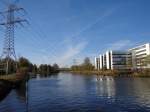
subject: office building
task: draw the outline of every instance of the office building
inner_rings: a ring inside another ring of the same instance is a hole
[[[126,51],[107,51],[106,54],[106,60],[107,64],[106,62],[106,68],[109,69],[114,70],[115,69],[120,70],[124,70],[131,69],[131,64],[132,66],[131,59],[131,53]]]
[[[96,70],[100,70],[100,59],[96,57],[95,58],[95,68]]]
[[[150,43],[146,43],[146,44],[141,45],[128,50],[131,52],[132,52],[132,63],[133,69],[140,68],[149,68],[149,67],[145,62],[146,57],[149,55],[150,55]]]
[[[118,69],[122,70],[127,69],[131,69],[129,68],[131,63],[130,64],[131,60],[131,53],[124,51],[108,51],[104,54],[99,56],[101,57],[96,61],[95,61],[96,63],[94,64],[98,65],[99,69],[97,70],[105,70],[108,69],[106,70],[110,69],[111,70]]]
[[[127,70],[131,69],[146,68],[150,68],[150,65],[145,64],[145,60],[148,55],[150,55],[150,43],[146,43],[148,44],[141,45],[134,48],[130,49],[126,51],[116,51],[114,50],[108,51],[104,54],[100,55],[98,59],[96,60],[98,61],[95,61],[96,68],[99,70],[106,70],[104,69],[113,70]]]

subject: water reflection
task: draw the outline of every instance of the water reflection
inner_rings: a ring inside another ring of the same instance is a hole
[[[21,85],[14,89],[13,88],[12,84],[8,82],[2,81],[0,81],[0,95],[1,99],[0,104],[0,112],[26,112],[27,108],[26,93],[26,84],[24,81]]]
[[[9,82],[2,80],[0,80],[0,102],[10,93],[11,89],[11,84]]]
[[[118,78],[110,77],[104,76],[106,77],[91,75],[70,74],[68,73],[60,73],[59,75],[47,77],[43,78],[33,79],[29,81],[29,89],[28,93],[29,101],[29,111],[34,112],[40,112],[44,110],[44,112],[62,112],[77,111],[89,112],[93,111],[108,112],[146,112],[150,111],[150,100],[149,102],[150,96],[150,90],[149,86],[150,82],[150,79],[134,78]]]
[[[133,79],[132,84],[133,87],[131,88],[135,91],[133,91],[135,96],[135,99],[139,104],[150,108],[150,99],[149,101],[150,97],[150,80],[146,78],[135,78],[137,79]],[[139,92],[134,92],[137,91]]]
[[[101,96],[101,98],[105,101],[107,109],[106,110],[110,111],[109,109],[110,107],[111,111],[126,111],[131,112],[133,111],[146,112],[150,111],[150,87],[150,79],[148,78],[119,78],[105,77],[99,76],[95,79],[97,79],[96,86],[97,89],[96,90],[97,94]],[[113,109],[110,105],[110,104],[114,106]],[[108,98],[110,99],[105,99]]]
[[[30,78],[36,78],[38,80],[42,78],[48,78],[53,77],[57,77],[58,73],[55,73],[51,74],[39,74],[33,75],[35,76]]]
[[[97,76],[96,81],[96,86],[97,94],[100,96],[104,96],[110,98],[110,97],[114,97],[115,95],[115,90],[116,92],[115,87],[115,83],[113,77],[105,76],[106,77],[102,76]]]
[[[29,80],[28,87],[28,101],[27,103],[25,91],[27,86],[23,85],[16,89],[11,89],[3,99],[0,103],[0,112],[25,112],[27,108],[31,112],[67,112],[73,111],[80,112],[80,111],[87,112],[95,111],[106,112],[150,112],[150,78],[117,78],[104,76],[86,75],[74,74],[64,73],[60,73],[57,75],[35,75],[36,77]],[[28,102],[28,107],[26,106]]]

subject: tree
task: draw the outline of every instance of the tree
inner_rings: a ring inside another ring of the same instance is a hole
[[[31,63],[30,62],[29,60],[23,57],[21,57],[20,59],[19,57],[18,65],[19,63],[19,67],[29,67]]]
[[[50,75],[51,73],[55,73],[59,71],[59,66],[56,64],[53,65],[53,66],[45,64],[41,64],[38,69],[38,73],[44,75]]]
[[[74,65],[70,68],[74,71],[82,71],[86,70],[90,71],[94,70],[94,67],[91,62],[89,58],[87,56],[84,60],[84,62],[80,65]]]
[[[91,63],[89,57],[86,57],[84,60],[83,65],[90,65]]]
[[[39,67],[39,73],[45,75],[47,74],[47,65],[45,64],[41,64]]]
[[[56,64],[52,64],[54,65],[52,66],[54,70],[58,70],[59,68],[59,66],[55,63]]]
[[[80,65],[73,65],[72,67],[71,65],[71,70],[76,71],[82,70],[81,69]]]
[[[35,65],[34,63],[32,70],[32,72],[36,74],[38,70],[36,63]]]
[[[83,70],[93,70],[94,68],[94,67],[91,62],[89,58],[90,57],[86,57],[84,60],[84,61],[81,67],[82,67]]]
[[[7,59],[9,58],[4,58],[6,59],[1,59],[0,62],[0,69],[3,69],[1,70],[0,70],[0,74],[6,74],[6,67],[7,65],[6,66],[7,60],[9,60],[8,63],[8,74],[15,73],[16,71],[16,61],[15,61],[11,58]]]

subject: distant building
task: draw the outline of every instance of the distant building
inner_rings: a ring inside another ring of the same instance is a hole
[[[132,52],[132,64],[133,68],[146,68],[149,66],[145,64],[145,59],[149,54],[150,56],[150,43],[146,43],[146,44],[141,45],[131,49],[128,50],[131,52]]]
[[[100,63],[95,65],[99,65],[99,69],[101,70],[104,69],[102,70],[108,69],[112,70],[117,69],[122,70],[127,69],[131,69],[129,68],[131,64],[130,61],[131,63],[131,53],[124,51],[125,52],[121,51],[107,51],[105,54],[101,55],[100,56],[99,60],[96,61],[96,63]]]
[[[101,55],[99,56],[100,60],[100,69],[103,69],[103,55]]]
[[[96,70],[100,70],[100,59],[96,57],[95,58],[95,68]]]
[[[99,58],[96,58],[95,64],[96,68],[96,69],[100,70],[104,69],[113,70],[127,70],[131,69],[146,68],[150,68],[150,66],[147,65],[143,62],[145,62],[145,58],[149,55],[150,55],[150,43],[146,43],[148,44],[141,45],[134,48],[130,49],[127,51],[116,51],[114,50],[108,51],[104,54],[99,56]]]
[[[132,64],[131,61],[131,53],[126,51],[107,51],[106,54],[107,64],[106,68],[109,69],[114,70],[115,69],[120,70],[124,70],[131,69]]]
[[[102,57],[102,66],[103,64],[102,69],[106,69],[107,64],[106,55],[107,54],[103,54]]]

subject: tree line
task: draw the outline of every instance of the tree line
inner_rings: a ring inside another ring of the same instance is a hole
[[[20,70],[24,70],[24,71],[36,74],[42,74],[47,75],[53,73],[59,72],[59,66],[56,64],[51,65],[49,64],[42,64],[38,66],[35,64],[31,63],[28,59],[24,57],[20,57],[17,61],[12,60],[14,59],[9,59],[8,69],[9,67],[8,72],[9,74],[14,73]],[[2,59],[4,60],[0,60],[0,65],[4,65],[2,64],[6,63],[6,59]],[[5,73],[4,69],[2,72],[2,69],[0,74],[5,74]],[[0,66],[0,67],[4,67],[2,66]]]
[[[71,66],[71,70],[74,71],[90,71],[94,70],[94,67],[91,62],[89,57],[86,57],[83,62],[83,63],[79,65],[75,65]]]

